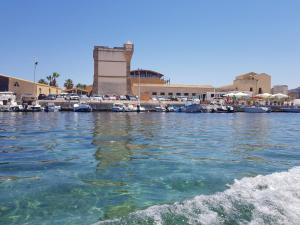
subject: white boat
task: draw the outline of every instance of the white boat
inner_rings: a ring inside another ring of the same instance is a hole
[[[214,104],[213,107],[212,107],[210,112],[215,113],[232,113],[234,112],[234,108],[232,106],[219,104]]]
[[[163,106],[156,106],[154,109],[155,112],[166,112],[166,108]]]
[[[14,111],[20,111],[22,108],[22,106],[17,104],[16,99],[16,97],[14,93],[12,92],[0,92],[0,111],[7,111],[5,112]]]
[[[61,106],[56,106],[56,105],[52,103],[48,103],[45,107],[44,111],[47,112],[57,112],[61,110]]]
[[[249,113],[268,113],[272,111],[267,107],[255,106],[249,106],[251,107],[246,107],[242,108],[244,109],[244,112]]]
[[[126,108],[124,104],[122,103],[114,103],[112,107],[112,112],[125,112],[126,110]]]
[[[166,108],[166,112],[174,112],[177,110],[173,107],[175,106],[171,106],[167,105]]]
[[[25,110],[25,111],[32,112],[39,112],[43,111],[43,108],[40,106],[42,105],[36,104],[32,105],[28,105],[28,106]]]
[[[92,112],[92,109],[90,105],[81,103],[77,104],[77,103],[73,105],[73,111],[76,112]]]
[[[144,112],[147,110],[139,104],[137,106],[137,111],[135,111],[139,113],[140,112]]]

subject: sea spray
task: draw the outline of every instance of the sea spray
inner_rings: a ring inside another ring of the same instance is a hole
[[[171,205],[163,205],[153,206],[146,209],[134,212],[125,217],[117,219],[98,222],[97,225],[108,224],[153,224],[157,225],[182,224],[200,224],[207,225],[224,224],[228,225],[241,224],[257,225],[270,224],[280,224],[291,225],[300,224],[300,167],[295,167],[286,172],[279,172],[264,176],[260,175],[255,177],[247,177],[240,180],[235,180],[233,184],[226,190],[212,195],[200,195],[180,203],[177,202]]]

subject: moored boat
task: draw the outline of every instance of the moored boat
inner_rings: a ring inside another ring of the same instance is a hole
[[[48,103],[45,107],[44,111],[47,112],[57,112],[61,110],[61,107],[60,106],[56,106],[56,105],[52,103]]]
[[[213,107],[211,112],[216,113],[232,113],[234,112],[234,108],[231,106],[227,105],[215,104],[217,105],[213,105],[215,106]]]
[[[0,92],[0,111],[6,112],[17,111],[21,111],[22,107],[22,106],[17,103],[15,94],[12,92]]]
[[[281,108],[283,112],[294,113],[300,113],[300,107],[289,107],[285,108]]]
[[[154,109],[155,112],[166,112],[166,108],[163,106],[156,106]]]
[[[30,112],[39,112],[43,111],[43,108],[40,106],[42,105],[36,104],[32,105],[28,105],[26,109],[25,110],[25,111]]]
[[[73,111],[76,112],[91,112],[92,110],[91,106],[87,104],[81,103],[77,104],[74,104],[73,107]]]
[[[243,107],[244,112],[249,113],[267,113],[271,112],[270,108],[266,107],[258,106],[251,106],[249,107]]]
[[[190,103],[192,104],[187,104],[185,107],[185,112],[188,113],[199,113],[204,112],[205,109],[199,104],[197,103]]]
[[[126,110],[126,108],[124,104],[122,103],[114,103],[111,110],[113,111],[111,112],[125,112]]]

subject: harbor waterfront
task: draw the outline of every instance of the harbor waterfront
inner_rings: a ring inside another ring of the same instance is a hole
[[[102,112],[80,113],[72,112],[46,113],[0,112],[0,224],[140,224],[299,224],[300,192],[300,166],[299,135],[300,114],[271,113],[267,114],[243,113],[226,114],[146,113],[120,113]]]

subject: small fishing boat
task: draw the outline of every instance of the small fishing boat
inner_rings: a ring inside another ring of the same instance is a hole
[[[16,112],[20,112],[24,111],[24,107],[21,105],[14,105],[16,106],[12,106],[10,107],[11,111]]]
[[[61,107],[60,106],[56,106],[56,105],[52,103],[48,103],[45,107],[44,111],[47,112],[57,112],[61,110]]]
[[[204,109],[200,104],[196,103],[189,103],[191,104],[187,104],[185,107],[185,110],[183,110],[187,113],[200,113],[204,112]]]
[[[163,106],[156,106],[154,109],[155,112],[166,112],[166,108]]]
[[[125,112],[126,110],[126,108],[124,104],[122,103],[114,103],[111,110],[113,111],[111,112]]]
[[[258,106],[251,106],[249,107],[243,107],[244,112],[249,113],[267,113],[271,112],[270,108],[266,107]]]
[[[39,112],[43,111],[43,108],[40,106],[42,105],[36,104],[32,105],[28,105],[26,109],[25,110],[25,111],[30,112]]]
[[[232,106],[219,104],[215,104],[211,111],[213,113],[232,113],[234,112],[234,108]]]
[[[139,104],[138,103],[136,112],[139,112],[137,113],[141,112],[145,112],[146,111],[145,107],[143,107]]]
[[[74,104],[73,107],[73,111],[76,112],[92,112],[92,109],[90,105],[82,103],[78,103],[80,104]]]
[[[167,105],[166,108],[166,112],[175,112],[176,110],[174,106],[171,106]]]

